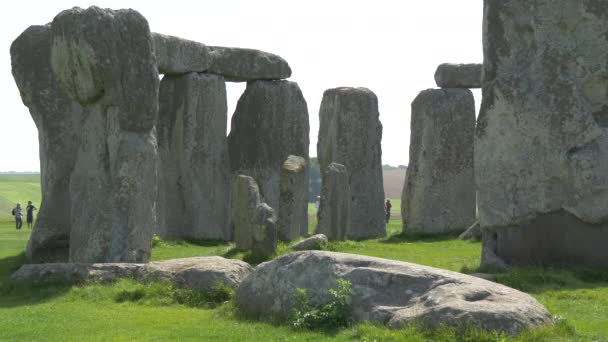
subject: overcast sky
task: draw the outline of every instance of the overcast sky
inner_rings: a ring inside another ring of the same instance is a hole
[[[0,117],[0,171],[17,170],[39,170],[37,131],[27,109],[22,103],[11,73],[9,48],[12,41],[30,25],[48,23],[60,11],[74,6],[85,7],[92,5],[115,9],[134,8],[146,17],[152,31],[174,35],[212,45],[254,48],[275,53],[288,60],[293,72],[291,79],[299,84],[308,103],[311,125],[310,155],[315,157],[318,128],[318,110],[324,89],[342,86],[368,87],[379,97],[380,118],[384,127],[383,142],[383,163],[392,165],[407,164],[409,151],[410,103],[421,90],[435,87],[433,76],[437,65],[444,62],[469,63],[482,61],[481,25],[482,11],[482,0],[434,0],[412,1],[374,0],[359,1],[353,0],[262,0],[136,1],[43,1],[18,0],[3,3],[4,17],[1,22],[0,87],[2,110]],[[228,87],[228,106],[230,117],[245,85],[230,83]],[[476,101],[480,100],[479,91],[475,91]]]

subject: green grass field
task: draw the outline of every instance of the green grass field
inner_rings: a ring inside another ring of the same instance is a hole
[[[126,280],[110,285],[89,284],[85,286],[50,285],[44,286],[18,286],[11,284],[7,277],[25,262],[23,251],[29,236],[29,230],[16,231],[9,217],[0,217],[0,341],[160,341],[174,340],[269,341],[546,341],[608,341],[608,271],[593,269],[557,269],[523,268],[497,274],[497,281],[530,293],[561,319],[556,327],[525,333],[517,337],[510,338],[484,333],[470,332],[464,335],[457,335],[451,330],[426,332],[415,327],[394,331],[367,324],[358,325],[335,331],[312,331],[298,330],[284,324],[250,321],[239,316],[230,302],[213,308],[204,305],[195,307],[174,302],[160,284],[139,284]],[[480,243],[455,240],[455,234],[433,237],[399,235],[401,223],[397,218],[399,212],[395,200],[388,238],[354,242],[350,241],[331,243],[329,250],[375,256],[411,262],[458,271],[473,271],[479,266]],[[153,260],[206,255],[219,255],[247,260],[249,255],[235,252],[232,245],[206,241],[191,242],[177,241],[161,241],[153,250]],[[10,179],[0,176],[0,196],[11,203],[16,201],[39,200],[28,185],[37,184],[27,177]],[[121,295],[141,290],[142,298],[130,301],[120,301]],[[279,255],[287,252],[286,245],[280,245]],[[310,216],[314,221],[314,206]]]
[[[11,219],[11,211],[15,206],[16,203],[20,203],[24,209],[27,204],[27,201],[31,200],[35,206],[39,206],[41,197],[40,188],[40,177],[39,173],[34,175],[0,175],[0,219]]]

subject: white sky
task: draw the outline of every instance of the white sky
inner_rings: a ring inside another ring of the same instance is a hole
[[[37,131],[27,109],[22,103],[11,73],[9,48],[12,41],[30,25],[48,23],[60,11],[74,6],[85,7],[92,5],[109,8],[135,8],[147,18],[152,31],[179,36],[211,45],[255,48],[278,54],[288,61],[293,71],[291,79],[299,84],[307,101],[311,123],[311,137],[310,154],[315,157],[318,126],[318,110],[324,89],[342,86],[368,87],[379,97],[380,118],[384,127],[383,140],[383,164],[408,164],[410,111],[410,103],[421,90],[435,87],[433,76],[437,65],[444,62],[471,63],[482,61],[482,0],[426,0],[422,1],[402,0],[246,0],[152,1],[134,0],[106,1],[20,0],[3,2],[4,17],[1,22],[0,87],[2,108],[0,116],[0,171],[39,171]],[[244,89],[245,84],[228,84],[229,117],[234,110],[238,98]],[[480,100],[479,91],[475,91],[476,101]]]

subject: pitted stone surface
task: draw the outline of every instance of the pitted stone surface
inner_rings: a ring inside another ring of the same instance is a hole
[[[240,311],[251,316],[264,317],[276,316],[285,317],[290,315],[295,304],[294,294],[297,289],[305,289],[312,303],[317,304],[326,300],[328,289],[335,288],[337,279],[349,280],[352,285],[352,318],[356,321],[369,321],[386,325],[392,328],[401,328],[406,324],[416,322],[432,328],[441,326],[460,327],[471,325],[489,331],[500,331],[512,334],[553,323],[553,318],[546,308],[529,295],[505,286],[482,279],[458,273],[415,264],[357,255],[319,251],[306,251],[292,253],[261,264],[243,281],[237,290],[236,303]]]
[[[343,165],[331,162],[323,172],[322,177],[323,181],[322,183],[320,205],[318,213],[318,223],[316,229],[316,233],[326,235],[329,240],[345,240],[350,226],[351,214],[351,190],[347,170]]]
[[[80,129],[79,123],[83,116],[83,111],[80,104],[68,97],[62,89],[51,71],[50,58],[51,38],[49,25],[43,26],[30,26],[11,44],[12,73],[21,95],[23,103],[27,106],[38,130],[40,161],[42,200],[31,236],[26,249],[28,259],[50,261],[67,261],[69,253],[70,213],[69,178],[75,163],[75,155],[78,148],[78,133]]]
[[[253,178],[245,175],[237,175],[232,182],[231,205],[230,210],[236,248],[240,250],[250,250],[255,254],[263,256],[269,256],[276,252],[277,242],[276,215],[273,208],[262,202],[258,186]]]
[[[606,88],[608,84],[608,46],[605,42],[608,35],[608,3],[601,1],[542,0],[533,2],[522,0],[506,1],[486,0],[484,12],[484,62],[483,99],[477,126],[475,150],[475,166],[480,223],[485,236],[484,248],[493,248],[491,252],[510,264],[541,263],[587,263],[608,265],[608,249],[603,247],[608,243],[608,125]]]
[[[308,230],[308,193],[309,189],[308,178],[308,165],[306,159],[298,156],[289,155],[283,164],[281,169],[280,184],[280,200],[277,227],[279,240],[284,241],[290,241],[300,236],[307,234]]]
[[[482,70],[482,64],[459,64],[445,63],[438,66],[434,76],[437,86],[441,88],[481,88]]]
[[[151,34],[146,19],[133,9],[116,11],[91,7],[85,10],[76,7],[62,12],[55,17],[51,26],[51,64],[53,73],[67,94],[82,105],[86,113],[83,118],[74,170],[70,178],[71,211],[70,262],[147,262],[150,258],[152,230],[157,224],[156,217],[158,155],[154,128],[158,113],[158,75]]]
[[[237,288],[245,277],[251,273],[252,267],[243,261],[227,259],[217,256],[198,257],[174,259],[146,264],[122,263],[99,263],[95,264],[75,263],[28,264],[24,265],[11,276],[12,281],[40,284],[55,282],[72,283],[79,283],[85,281],[111,282],[123,278],[130,278],[140,281],[151,279],[158,279],[168,281],[181,288],[208,291],[221,284],[231,288]]]
[[[319,114],[320,124],[317,147],[317,152],[321,170],[326,170],[330,163],[335,162],[345,166],[349,177],[352,202],[350,210],[351,215],[349,231],[346,236],[351,239],[360,239],[386,236],[384,201],[383,179],[381,161],[381,154],[382,126],[379,119],[378,100],[373,92],[365,88],[337,88],[325,90]]]
[[[291,75],[291,68],[285,60],[279,56],[274,54],[253,49],[224,47],[215,46],[209,47],[210,51],[211,64],[208,70],[209,73],[217,74],[225,77],[227,81],[236,82],[242,82],[260,80],[277,80],[289,78]]]
[[[244,174],[253,177],[259,186],[263,201],[275,210],[280,211],[280,183],[281,171],[283,164],[289,155],[299,156],[308,161],[309,138],[309,124],[307,104],[297,83],[286,81],[257,81],[248,83],[245,91],[239,100],[234,114],[232,118],[232,124],[228,140],[228,145],[232,175]],[[306,168],[304,177],[308,179],[308,169]]]
[[[412,103],[411,113],[410,158],[403,190],[401,207],[404,231],[411,232],[438,233],[454,230],[462,230],[470,226],[475,220],[475,210],[476,202],[473,166],[475,123],[475,108],[473,95],[469,89],[429,89],[421,92]]]
[[[159,151],[161,159],[160,198],[160,227],[158,235],[171,238],[228,240],[232,238],[228,223],[229,191],[229,170],[226,134],[227,116],[226,87],[222,77],[208,74],[189,73],[177,76],[166,75],[161,82],[159,99],[160,103],[159,120],[157,128]]]
[[[208,48],[204,44],[197,42],[173,36],[156,33],[152,33],[152,37],[154,42],[154,46],[155,54],[158,66],[158,70],[160,74],[182,74],[190,72],[202,72],[207,70],[211,63],[211,59]]]

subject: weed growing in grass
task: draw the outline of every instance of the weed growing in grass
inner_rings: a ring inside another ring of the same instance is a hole
[[[296,302],[291,321],[292,326],[297,328],[330,330],[349,326],[351,322],[351,306],[350,308],[352,283],[343,279],[337,279],[337,289],[329,289],[326,302],[316,305],[312,305],[306,289],[297,288],[294,297]]]

